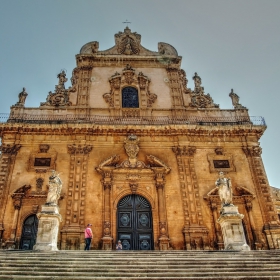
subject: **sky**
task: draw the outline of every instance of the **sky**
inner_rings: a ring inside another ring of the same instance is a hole
[[[186,71],[189,88],[194,88],[192,77],[195,71],[201,77],[205,92],[210,94],[216,104],[220,104],[220,109],[233,109],[229,94],[232,88],[239,95],[241,104],[249,109],[249,116],[263,116],[267,124],[267,129],[261,139],[262,156],[270,185],[280,188],[278,180],[279,164],[279,155],[278,146],[280,142],[279,119],[278,113],[280,109],[279,79],[280,73],[280,0],[143,0],[139,1],[133,0],[25,0],[0,0],[0,113],[9,113],[10,107],[18,101],[18,95],[24,86],[28,94],[25,107],[37,107],[46,100],[49,91],[53,91],[57,82],[57,75],[62,69],[67,72],[68,81],[65,86],[70,86],[71,73],[75,65],[75,57],[83,45],[91,41],[99,41],[99,50],[106,50],[114,45],[114,35],[126,27],[125,20],[130,22],[129,29],[142,35],[141,45],[150,50],[157,51],[158,42],[169,43],[177,49],[179,55],[183,57],[182,68]]]

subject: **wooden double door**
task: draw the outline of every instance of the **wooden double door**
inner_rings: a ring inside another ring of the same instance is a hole
[[[149,202],[143,197],[139,195],[132,194],[124,197],[120,200],[118,204],[117,215],[117,237],[122,243],[123,250],[154,250],[153,234],[152,215],[151,206]]]

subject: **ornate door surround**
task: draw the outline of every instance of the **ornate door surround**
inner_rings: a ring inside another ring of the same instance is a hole
[[[102,176],[101,182],[103,186],[103,196],[104,200],[103,209],[104,216],[103,225],[102,250],[111,250],[113,242],[117,242],[118,237],[117,232],[118,222],[117,220],[118,204],[121,199],[129,195],[136,195],[144,197],[151,204],[151,214],[152,218],[151,223],[151,244],[154,242],[159,244],[159,250],[167,250],[169,247],[169,239],[168,234],[164,194],[165,176],[172,170],[159,159],[152,155],[146,156],[147,164],[137,159],[137,155],[139,151],[139,138],[135,135],[129,135],[124,142],[124,146],[128,159],[119,164],[120,156],[114,155],[101,162],[96,169]],[[142,240],[147,240],[146,236],[142,236]],[[146,241],[144,241],[143,246]],[[139,248],[139,246],[134,248]]]

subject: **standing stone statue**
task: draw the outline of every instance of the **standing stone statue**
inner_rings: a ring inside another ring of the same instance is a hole
[[[58,250],[57,246],[57,242],[59,229],[59,225],[62,220],[62,218],[59,212],[59,208],[57,204],[59,197],[60,199],[60,194],[62,187],[62,183],[58,173],[57,175],[56,170],[52,170],[52,174],[49,178],[49,189],[46,203],[42,206],[42,210],[37,215],[39,220],[38,225],[38,230],[37,234],[36,243],[33,248],[33,250],[42,251],[56,251]]]
[[[23,88],[22,92],[20,92],[18,96],[19,100],[16,104],[16,106],[18,106],[23,107],[25,103],[26,98],[28,94],[25,90],[25,88]]]
[[[245,109],[245,107],[240,104],[239,101],[239,96],[235,93],[234,92],[232,88],[231,91],[229,94],[229,95],[232,100],[232,104],[235,110],[236,109]]]
[[[60,195],[62,187],[62,182],[59,176],[59,174],[57,174],[55,170],[52,170],[52,174],[49,178],[49,189],[47,197],[46,205],[57,205],[58,200],[60,197]]]
[[[231,179],[229,178],[225,178],[224,176],[224,172],[219,172],[219,177],[216,181],[215,184],[218,189],[219,194],[222,205],[222,207],[224,206],[228,206],[232,205],[232,188]]]

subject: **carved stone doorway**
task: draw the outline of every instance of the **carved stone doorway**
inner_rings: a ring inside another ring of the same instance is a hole
[[[117,234],[118,240],[121,240],[123,248],[123,250],[153,250],[154,246],[153,237],[152,212],[150,203],[143,197],[139,195],[132,194],[124,197],[119,201],[117,208]]]
[[[25,250],[32,250],[34,245],[36,244],[36,240],[38,228],[38,217],[37,219],[36,215],[30,215],[30,216],[26,218],[23,225],[21,238],[20,245],[20,249]]]

